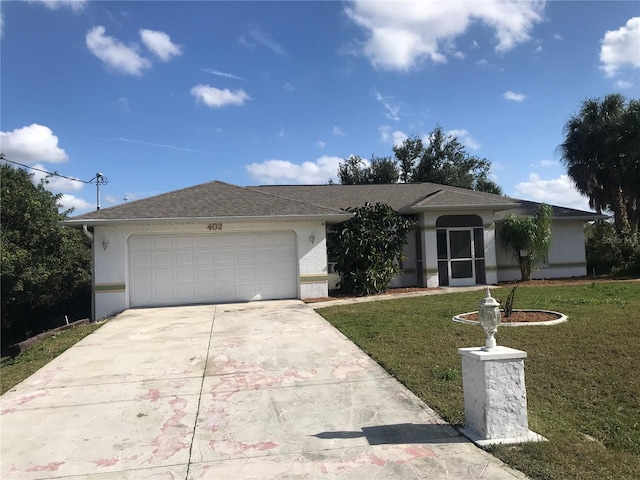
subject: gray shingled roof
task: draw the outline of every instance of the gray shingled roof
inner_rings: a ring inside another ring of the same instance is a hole
[[[608,216],[591,212],[564,207],[551,205],[553,210],[553,218],[560,219],[581,219],[586,221],[590,221],[608,218]],[[494,215],[495,220],[499,222],[505,219],[508,215],[512,214],[520,216],[534,216],[540,203],[524,200],[511,199],[521,204],[516,208],[504,211],[498,212]]]
[[[539,203],[520,200],[498,195],[430,183],[366,185],[289,185],[241,187],[218,181],[213,181],[191,187],[76,216],[64,222],[68,224],[167,219],[264,218],[320,217],[329,221],[343,221],[346,217],[343,209],[361,206],[367,202],[388,204],[398,212],[407,214],[430,210],[465,209],[490,209],[494,211],[498,222],[509,214],[533,215]],[[603,216],[588,212],[561,207],[554,207],[554,217],[594,220]]]
[[[503,196],[453,187],[430,183],[410,183],[404,184],[357,185],[277,185],[269,186],[247,187],[257,191],[266,192],[286,198],[294,199],[334,209],[342,209],[361,206],[367,202],[372,203],[386,203],[399,213],[412,213],[432,208],[436,209],[465,207],[470,209],[483,207],[498,210],[515,207],[518,202]]]
[[[151,219],[222,218],[229,217],[300,217],[315,216],[344,218],[344,212],[321,206],[283,198],[249,188],[237,186],[218,181],[207,183],[163,194],[76,216],[64,223],[79,223],[89,221],[105,221]]]
[[[255,190],[267,192],[287,198],[295,199],[335,209],[341,209],[360,206],[367,202],[372,203],[380,202],[388,204],[399,213],[414,213],[427,210],[444,210],[464,208],[469,210],[478,209],[493,209],[496,220],[500,221],[510,214],[534,216],[539,203],[488,193],[431,183],[411,183],[409,184],[360,185],[283,185],[248,187]],[[553,206],[554,218],[566,219],[595,220],[606,216],[590,212],[557,206]]]

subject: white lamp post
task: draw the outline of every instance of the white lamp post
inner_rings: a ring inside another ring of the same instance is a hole
[[[501,321],[500,304],[491,296],[489,288],[488,286],[486,289],[486,296],[480,301],[478,315],[479,321],[487,336],[485,346],[482,350],[490,350],[496,347],[496,341],[493,335],[497,332],[497,328]]]

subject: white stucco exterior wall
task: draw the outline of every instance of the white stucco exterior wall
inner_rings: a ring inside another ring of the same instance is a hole
[[[547,264],[541,266],[532,273],[532,278],[536,279],[551,278],[561,278],[587,275],[586,266],[586,258],[584,238],[584,225],[582,220],[555,220],[552,224],[552,238]],[[498,282],[518,280],[522,277],[519,268],[509,253],[498,243],[496,248],[498,267]],[[497,235],[500,235],[500,224],[497,224]]]
[[[217,234],[206,229],[209,222],[173,224],[160,222],[156,224],[131,224],[96,226],[94,230],[94,285],[95,319],[101,319],[120,312],[130,307],[128,253],[128,238],[135,234],[200,234],[204,233]],[[298,261],[298,298],[326,297],[328,293],[327,283],[328,279],[327,268],[325,227],[322,221],[265,222],[223,222],[223,230],[219,233],[293,231],[296,238],[296,253]],[[108,242],[106,250],[102,242]]]

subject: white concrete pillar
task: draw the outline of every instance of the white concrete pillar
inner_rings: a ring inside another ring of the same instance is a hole
[[[497,443],[510,444],[546,440],[528,429],[528,423],[524,369],[524,360],[527,356],[526,352],[501,346],[487,350],[478,347],[457,349],[462,358],[462,366],[465,412],[465,425],[461,432],[476,443],[483,446]]]
[[[485,224],[484,225],[484,247],[486,283],[490,285],[498,284],[497,268],[496,245],[496,240],[495,223]]]

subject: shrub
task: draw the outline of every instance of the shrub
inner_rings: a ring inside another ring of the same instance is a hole
[[[346,209],[355,215],[350,219],[337,225],[335,236],[331,237],[329,243],[330,257],[336,259],[335,271],[340,275],[339,289],[360,296],[382,293],[386,291],[391,281],[400,271],[398,262],[401,258],[403,247],[406,243],[407,234],[413,227],[413,221],[398,215],[390,206],[380,203],[373,205],[368,203],[362,207]]]

